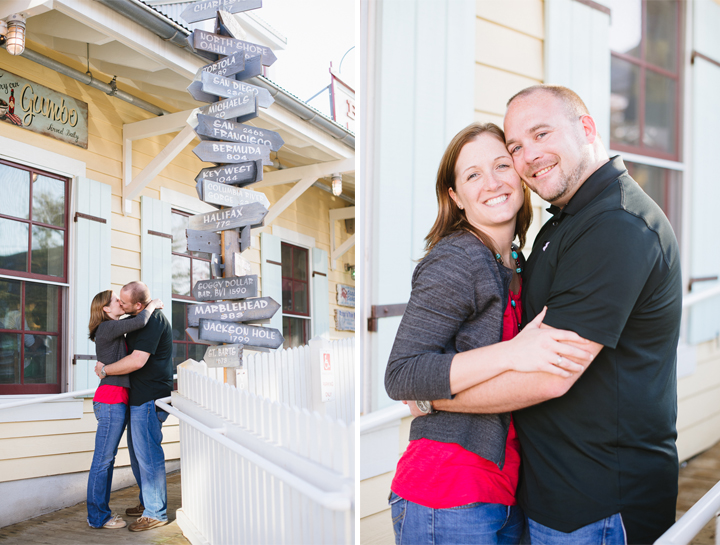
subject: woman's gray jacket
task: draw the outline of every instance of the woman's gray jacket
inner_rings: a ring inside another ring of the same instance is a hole
[[[453,356],[457,353],[500,342],[502,338],[503,316],[507,304],[512,271],[498,263],[489,249],[473,234],[463,231],[443,238],[418,265],[413,274],[411,296],[397,333],[386,371],[385,386],[389,396],[396,400],[426,400],[451,399],[449,375]],[[511,414],[470,414],[441,411],[413,419],[409,440],[424,438],[447,443],[456,443],[503,468],[506,438]]]
[[[146,309],[133,317],[117,320],[108,320],[100,323],[95,334],[97,360],[105,364],[115,363],[127,355],[127,349],[124,335],[129,332],[141,329],[147,324],[151,315],[150,311]],[[108,375],[100,381],[100,385],[110,384],[130,388],[129,374],[123,375]]]

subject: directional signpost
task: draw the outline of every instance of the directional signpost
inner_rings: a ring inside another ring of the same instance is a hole
[[[269,108],[274,101],[268,90],[243,81],[261,74],[263,65],[270,66],[277,58],[269,47],[238,39],[243,33],[234,13],[260,8],[262,0],[204,0],[190,4],[181,15],[189,24],[216,17],[215,33],[195,29],[187,40],[193,49],[217,54],[220,59],[201,68],[187,90],[195,100],[210,103],[196,110],[188,122],[202,141],[193,150],[201,161],[217,164],[201,170],[196,177],[198,196],[205,202],[223,207],[218,210],[195,215],[188,220],[187,239],[188,251],[213,253],[213,279],[197,281],[191,290],[199,304],[188,306],[188,335],[196,342],[208,344],[231,343],[208,348],[204,359],[209,367],[225,367],[225,382],[235,385],[235,369],[242,366],[243,345],[263,351],[280,348],[284,341],[281,331],[272,328],[248,325],[242,322],[260,322],[270,319],[281,307],[271,297],[258,297],[258,276],[250,274],[250,264],[239,254],[251,246],[251,229],[262,225],[270,204],[265,194],[241,188],[262,179],[263,164],[270,164],[270,151],[277,152],[285,142],[277,132],[242,124],[257,117],[259,108]]]

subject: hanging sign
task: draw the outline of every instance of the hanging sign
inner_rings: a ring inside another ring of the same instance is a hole
[[[199,338],[204,340],[230,343],[237,344],[243,344],[247,346],[271,348],[272,349],[279,348],[284,343],[284,337],[277,329],[224,322],[204,319],[200,319],[199,326]]]
[[[6,71],[0,69],[0,121],[86,149],[88,148],[88,108],[86,103]]]
[[[265,208],[269,208],[270,204],[269,200],[265,194],[260,192],[245,189],[208,180],[203,180],[199,183],[202,185],[202,200],[207,203],[225,206],[232,207],[248,204],[255,202],[262,204]]]
[[[214,141],[203,141],[192,150],[200,160],[205,162],[226,163],[234,163],[254,161],[260,159],[266,164],[271,164],[270,157],[270,147],[263,145],[255,145],[239,143],[230,143]]]
[[[341,284],[336,284],[337,292],[337,304],[339,305],[353,307],[355,306],[355,290],[354,286],[343,285]]]
[[[336,324],[335,329],[339,331],[355,331],[355,311],[347,311],[335,309],[335,320]]]
[[[202,169],[199,174],[195,177],[196,182],[206,179],[221,183],[236,185],[252,183],[263,179],[262,159],[250,162],[224,165],[219,167],[211,167]]]
[[[264,108],[269,108],[274,101],[268,90],[238,80],[207,72],[202,72],[201,75],[202,88],[204,92],[228,98],[238,96],[251,95],[256,97],[258,106]]]
[[[278,151],[285,142],[277,132],[238,123],[225,119],[217,118],[202,114],[197,115],[198,124],[194,129],[197,134],[219,140],[255,144],[260,144],[269,146],[272,151]]]
[[[241,53],[248,57],[252,57],[260,55],[262,64],[266,66],[271,65],[278,59],[270,48],[261,45],[232,38],[196,29],[188,37],[188,41],[193,49],[211,52],[220,55],[228,56],[234,53]]]
[[[198,109],[197,113],[219,118],[229,119],[241,117],[253,116],[257,116],[257,102],[251,94],[240,95],[213,103]]]
[[[189,23],[205,20],[215,17],[218,10],[221,9],[231,13],[236,13],[261,8],[262,6],[262,0],[202,0],[189,5],[180,15],[183,19]]]
[[[196,283],[192,291],[195,298],[200,301],[232,300],[258,296],[258,279],[257,275],[247,275],[244,276],[206,280],[201,280]]]
[[[186,229],[187,241],[187,249],[191,252],[202,252],[216,254],[222,254],[221,234],[215,232]]]
[[[251,298],[238,301],[219,302],[193,305],[188,306],[188,313],[187,317],[189,326],[199,326],[199,318],[233,322],[242,322],[263,320],[272,318],[280,307],[278,303],[270,297],[262,297],[258,298]]]
[[[231,345],[214,346],[207,348],[203,358],[208,368],[227,367],[243,367],[243,344],[229,344]]]

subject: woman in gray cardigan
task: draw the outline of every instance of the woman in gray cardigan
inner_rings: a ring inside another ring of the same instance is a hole
[[[110,375],[102,379],[93,399],[93,406],[98,425],[95,441],[95,448],[89,476],[87,494],[88,524],[94,528],[116,529],[126,527],[126,522],[118,515],[112,516],[108,503],[110,496],[114,463],[121,437],[126,427],[128,418],[128,395],[130,384],[129,375]],[[107,364],[116,362],[127,355],[127,348],[124,334],[145,327],[154,309],[163,308],[163,303],[158,299],[151,301],[145,309],[135,316],[127,319],[119,320],[124,313],[117,297],[110,289],[96,294],[91,305],[91,316],[89,324],[89,338],[95,342],[97,359]]]
[[[506,150],[503,131],[493,124],[472,124],[458,133],[445,151],[437,175],[438,218],[426,239],[426,254],[413,273],[411,296],[398,330],[386,371],[385,384],[389,397],[399,400],[421,400],[444,399],[509,370],[525,372],[543,371],[567,377],[584,368],[566,358],[585,360],[589,354],[562,341],[583,341],[576,333],[539,328],[543,313],[519,334],[521,277],[523,258],[513,241],[517,238],[522,248],[532,217],[529,190],[521,181]],[[398,464],[390,499],[396,544],[491,543],[518,543],[524,527],[524,516],[514,500],[520,466],[519,447],[510,414],[465,414],[433,411],[430,402],[417,401],[418,410],[427,414],[412,421],[409,445]]]

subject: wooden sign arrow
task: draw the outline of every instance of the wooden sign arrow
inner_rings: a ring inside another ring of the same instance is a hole
[[[269,146],[272,151],[278,151],[284,143],[282,137],[276,132],[231,121],[202,114],[197,114],[198,123],[194,130],[198,135],[207,136],[219,140],[238,142],[253,144],[260,144]]]
[[[204,179],[208,179],[216,182],[234,185],[252,183],[263,179],[262,159],[251,162],[225,165],[220,167],[213,167],[202,169],[195,179],[197,183]]]
[[[262,6],[262,0],[203,0],[194,3],[187,7],[180,15],[183,19],[189,23],[205,20],[215,17],[218,10],[221,9],[231,13],[236,13],[261,8]]]
[[[265,164],[271,164],[270,157],[270,148],[264,145],[220,142],[216,141],[202,141],[192,150],[201,161],[219,163],[237,163],[253,161],[260,159]]]
[[[271,49],[262,45],[244,41],[196,29],[187,37],[190,44],[194,49],[199,50],[206,51],[220,55],[228,56],[234,53],[243,53],[247,57],[261,56],[261,63],[266,66],[272,65],[277,59],[277,58]]]
[[[204,304],[190,305],[189,304],[187,318],[189,326],[198,326],[200,318],[228,322],[244,322],[270,319],[280,309],[280,305],[270,297],[260,297],[247,299],[240,301],[224,301]]]
[[[187,88],[187,90],[195,100],[202,102],[213,103],[219,100],[221,98],[216,95],[212,95],[203,91],[201,81],[197,80],[191,83]]]
[[[238,73],[245,69],[245,55],[241,53],[234,53],[234,54],[224,57],[213,63],[206,65],[199,70],[201,71],[228,77]],[[196,75],[197,81],[201,79]]]
[[[229,98],[237,96],[250,94],[255,96],[259,107],[269,108],[274,101],[268,90],[238,80],[207,72],[201,72],[202,88],[204,92],[211,94]]]
[[[258,292],[258,275],[247,275],[245,276],[206,280],[201,280],[196,283],[192,291],[195,298],[200,301],[234,300],[257,296]]]
[[[231,37],[232,38],[241,39],[244,37],[244,33],[236,17],[229,12],[221,9],[217,11],[215,26],[215,33]]]
[[[261,224],[268,211],[261,203],[255,202],[248,204],[239,206],[195,215],[189,218],[188,225],[189,229],[208,231],[224,231],[246,226],[253,226]]]
[[[249,115],[257,116],[257,102],[252,94],[246,94],[233,97],[202,107],[197,110],[198,115],[203,114],[218,118],[230,119],[234,118],[245,117]]]
[[[281,347],[285,339],[277,329],[224,322],[204,319],[200,319],[199,326],[199,338],[205,340],[216,341],[275,349]]]
[[[261,55],[257,55],[253,57],[247,57],[245,63],[245,67],[242,71],[235,73],[235,79],[241,81],[242,81],[261,75],[263,70],[261,59]]]
[[[230,185],[220,183],[205,179],[200,182],[203,201],[208,203],[231,207],[238,206],[255,202],[261,203],[265,208],[269,208],[270,204],[269,200],[265,194],[260,192],[241,188]]]
[[[240,344],[231,344],[229,345],[213,346],[208,348],[204,354],[203,359],[208,368],[225,367],[243,367],[243,349],[244,345]]]
[[[215,254],[222,254],[221,234],[209,231],[203,231],[188,229],[186,230],[187,238],[187,249],[191,252],[203,252]]]
[[[192,327],[188,327],[185,331],[190,337],[194,343],[197,343],[209,345],[219,345],[220,343],[216,341],[203,340],[199,338],[199,333],[198,328]]]

